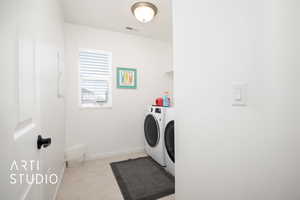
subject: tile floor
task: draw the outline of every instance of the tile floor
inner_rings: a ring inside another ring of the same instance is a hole
[[[143,153],[134,153],[136,154],[131,154],[96,160],[90,161],[85,162],[83,165],[66,169],[65,174],[58,193],[56,200],[123,200],[122,195],[120,191],[117,183],[111,170],[109,163],[117,161],[125,160],[131,158],[135,158],[140,157],[146,155]],[[159,199],[162,200],[174,200],[176,195],[172,195]]]

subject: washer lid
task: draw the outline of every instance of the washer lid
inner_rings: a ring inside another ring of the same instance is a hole
[[[169,122],[166,127],[165,132],[165,146],[167,153],[169,157],[172,161],[174,164],[175,162],[175,149],[174,132],[174,120],[173,120]]]
[[[148,114],[145,119],[144,124],[144,131],[146,140],[149,146],[154,147],[159,143],[160,134],[159,130],[159,125],[156,119],[152,114]]]

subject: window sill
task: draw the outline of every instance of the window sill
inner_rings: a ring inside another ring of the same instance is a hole
[[[79,108],[82,109],[112,109],[112,106],[110,105],[106,105],[108,104],[104,105],[91,105],[93,104],[89,105],[81,105],[83,104],[79,105]]]

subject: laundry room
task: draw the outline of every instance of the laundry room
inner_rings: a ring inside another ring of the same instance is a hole
[[[131,1],[108,2],[91,0],[83,1],[64,0],[63,5],[65,16],[64,30],[65,46],[65,75],[66,83],[65,87],[66,149],[66,161],[71,174],[65,177],[66,181],[73,180],[72,171],[81,170],[83,174],[90,168],[96,167],[95,160],[107,166],[103,172],[99,169],[95,171],[94,178],[86,181],[97,181],[101,184],[105,184],[113,196],[119,195],[119,199],[166,198],[171,199],[175,189],[174,179],[174,129],[168,128],[170,137],[173,141],[168,141],[169,152],[173,154],[172,168],[171,172],[166,164],[165,139],[166,116],[170,107],[174,105],[173,92],[172,45],[171,6],[169,1],[155,1],[151,3],[139,2],[135,4]],[[70,185],[62,186],[57,198],[72,199],[84,194],[80,190],[69,192]],[[101,199],[111,195],[97,188],[92,192],[86,192],[86,199],[92,194]],[[153,10],[153,19],[148,18],[140,13],[143,8]],[[99,88],[96,88],[97,81],[89,81],[94,75],[104,76],[99,82]],[[72,183],[71,188],[80,188],[85,187],[83,182]],[[95,103],[91,98],[95,97],[88,92],[94,92],[98,95]],[[104,174],[105,180],[99,180],[98,174]],[[103,64],[109,64],[106,70]],[[151,20],[146,23],[142,20]],[[82,12],[87,14],[81,16]],[[116,12],[111,12],[112,8]]]
[[[128,200],[149,199],[174,199],[175,181],[174,116],[172,42],[172,18],[171,1],[153,0],[149,1],[118,0],[114,1],[102,0],[50,0],[42,1],[30,0],[20,1],[15,0],[1,3],[1,8],[11,11],[4,17],[11,18],[10,24],[16,24],[18,31],[9,26],[7,30],[19,32],[14,39],[18,44],[16,50],[20,56],[18,68],[21,77],[18,84],[22,85],[18,98],[14,96],[16,102],[20,101],[20,121],[16,122],[12,146],[20,147],[14,156],[25,159],[7,164],[13,172],[12,182],[17,182],[22,174],[19,170],[21,166],[31,166],[21,168],[27,172],[25,181],[37,184],[22,184],[17,188],[9,183],[6,190],[19,192],[1,193],[0,199],[15,200],[19,199],[42,200],[50,199],[63,200],[124,199]],[[40,184],[37,173],[33,169],[40,171],[43,177],[52,177],[47,184]],[[20,149],[29,149],[32,145],[29,141],[36,141],[37,145],[29,152]],[[28,158],[37,162],[28,164]]]
[[[299,200],[300,104],[300,36],[300,0],[87,0],[0,0],[0,136],[0,200]]]

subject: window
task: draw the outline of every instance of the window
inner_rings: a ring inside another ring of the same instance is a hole
[[[80,67],[79,65],[80,71],[79,69],[80,75],[80,105],[84,107],[112,107],[112,69],[111,65],[112,61],[112,54],[109,52],[100,51],[96,50],[80,50],[79,55]]]

